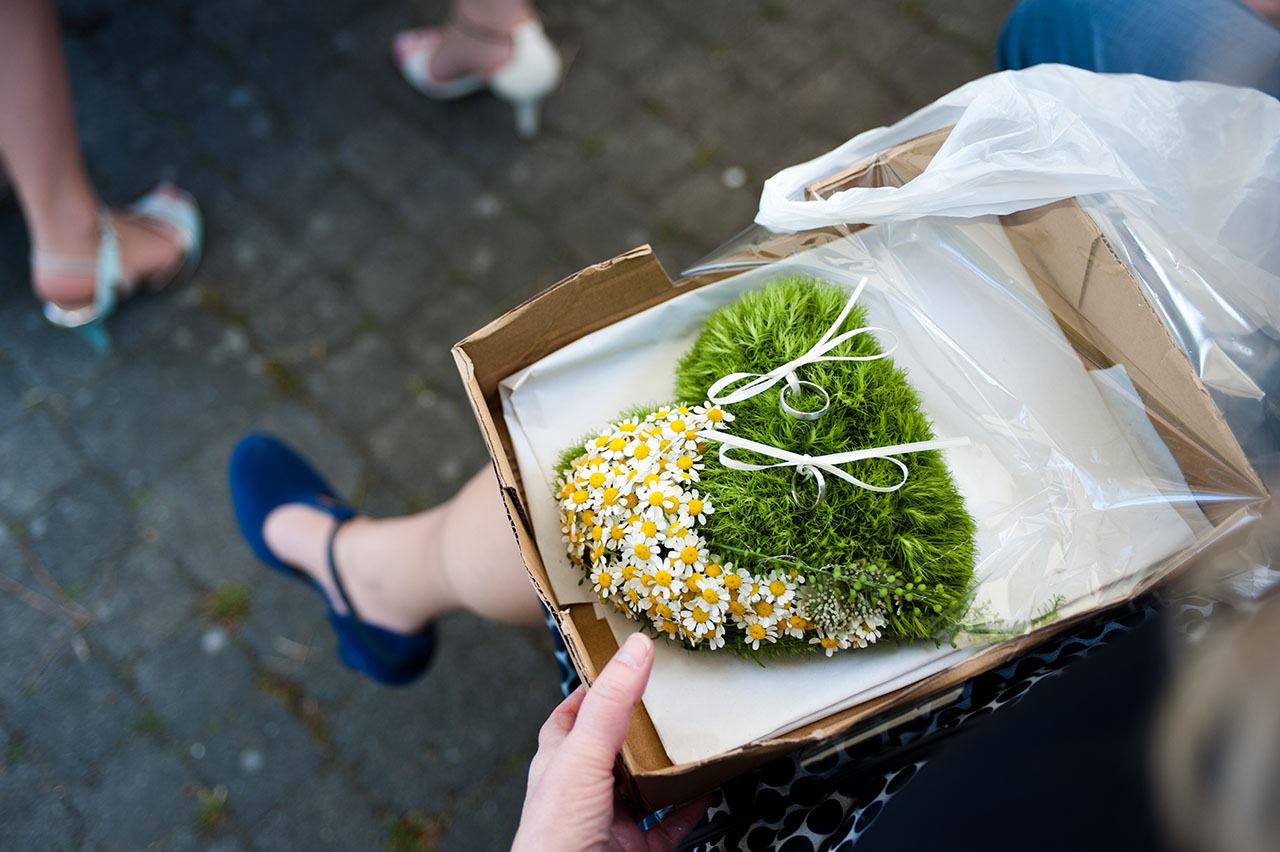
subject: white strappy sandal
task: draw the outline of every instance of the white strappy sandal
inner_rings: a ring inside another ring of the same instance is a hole
[[[152,290],[159,290],[194,270],[199,261],[203,241],[202,219],[194,197],[165,182],[125,209],[127,214],[163,229],[181,251],[181,259],[170,271],[159,277],[138,281],[129,280],[124,273],[119,238],[109,212],[105,208],[99,213],[100,233],[98,253],[95,259],[74,258],[46,253],[34,253],[31,258],[32,272],[89,277],[95,282],[93,303],[75,308],[66,308],[51,302],[43,303],[44,316],[54,325],[75,330],[100,352],[110,351],[110,339],[103,322],[114,310],[119,301],[140,287]]]
[[[436,80],[431,74],[430,66],[439,37],[436,29],[405,30],[395,38],[392,47],[394,60],[403,77],[423,95],[436,100],[457,99],[488,89],[496,96],[512,104],[515,110],[517,134],[523,138],[532,138],[539,130],[541,102],[559,85],[562,69],[561,55],[547,37],[540,22],[535,19],[524,22],[509,33],[479,25],[455,15],[447,25],[477,40],[512,47],[511,57],[502,65],[487,74],[475,74],[445,81]]]

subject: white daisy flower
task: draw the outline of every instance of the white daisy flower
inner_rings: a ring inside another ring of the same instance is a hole
[[[704,417],[712,429],[724,428],[724,425],[731,422],[735,419],[734,415],[719,406],[708,403],[704,406],[695,406],[693,410],[695,414]]]
[[[684,498],[680,505],[679,517],[682,524],[686,526],[692,526],[696,524],[705,523],[708,516],[714,513],[714,507],[709,498],[703,495],[696,488],[685,491]]]
[[[591,572],[590,579],[593,585],[591,589],[603,598],[612,595],[622,582],[621,575],[614,566],[602,566]]]
[[[697,592],[703,603],[717,611],[722,619],[726,616],[730,602],[730,596],[728,591],[718,579],[700,575],[701,579],[697,584]]]
[[[607,460],[613,460],[622,461],[626,456],[626,450],[629,440],[624,434],[619,433],[611,435],[604,447],[599,450],[600,456]]]
[[[698,598],[691,602],[688,606],[681,609],[681,625],[687,634],[700,638],[713,634],[721,623],[719,612]]]
[[[822,636],[815,636],[809,640],[809,644],[818,644],[824,649],[827,657],[831,657],[837,650],[842,650],[847,649],[851,646],[847,637],[841,637],[837,638]]]
[[[766,624],[758,620],[747,620],[744,625],[744,632],[752,650],[758,650],[762,641],[770,643],[776,643],[778,636],[776,628],[771,624]]]
[[[799,613],[794,612],[784,621],[779,621],[777,626],[781,627],[784,634],[796,638],[804,638],[808,623],[807,619]]]
[[[649,590],[650,595],[668,602],[678,600],[685,590],[685,585],[682,578],[667,568],[660,568],[651,574],[652,580],[652,585]]]
[[[853,627],[850,639],[858,641],[858,648],[865,648],[869,644],[875,643],[881,636],[881,630],[885,625],[885,620],[880,614],[872,612],[862,617]]]
[[[646,484],[637,489],[636,493],[639,500],[639,510],[646,519],[651,520],[660,525],[664,525],[667,515],[677,515],[683,494],[680,488],[672,483],[658,481],[650,485]]]
[[[794,582],[775,572],[770,575],[763,584],[763,597],[776,606],[784,607],[789,605],[795,597],[797,588]]]
[[[621,550],[623,560],[633,565],[643,573],[653,574],[664,567],[661,550],[657,543],[646,537],[642,531],[635,531],[630,533],[624,538]]]
[[[699,537],[691,533],[680,538],[669,538],[666,543],[669,555],[667,560],[669,564],[683,565],[685,570],[692,572],[702,572],[709,562],[709,554],[705,542]]]

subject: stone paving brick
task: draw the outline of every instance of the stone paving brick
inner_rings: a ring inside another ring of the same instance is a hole
[[[350,300],[345,288],[328,274],[309,269],[290,281],[272,283],[272,288],[280,295],[259,300],[260,307],[249,309],[248,327],[261,343],[260,353],[272,361],[295,365],[308,359],[314,362],[323,361],[331,349],[364,322],[361,312]],[[295,396],[302,388],[301,374],[273,372],[264,377],[274,384],[276,397]]]
[[[649,111],[643,110],[634,113],[610,133],[604,135],[599,155],[609,173],[610,181],[646,200],[652,200],[664,188],[673,183],[692,162],[698,149],[697,142],[685,132],[670,125]]]
[[[439,289],[439,254],[420,236],[403,233],[384,234],[357,263],[351,292],[369,313],[389,328],[401,328],[416,307],[434,291]]]
[[[20,758],[0,764],[0,802],[3,808],[4,841],[7,848],[15,850],[52,850],[76,848],[79,842],[78,819],[69,802],[66,789],[28,759]]]
[[[394,113],[379,113],[368,122],[355,126],[338,144],[337,159],[340,164],[385,200],[394,203],[406,189],[416,183],[420,176],[435,168],[447,159],[447,155],[431,136]]]
[[[392,349],[376,333],[361,334],[349,345],[329,355],[322,369],[314,373],[308,383],[311,391],[337,421],[355,428],[368,427],[377,422],[394,407],[403,404],[407,395],[404,376],[404,367]]]
[[[616,74],[587,64],[565,78],[564,85],[550,97],[547,103],[545,120],[549,130],[559,132],[578,140],[607,136],[618,128],[630,115],[644,107],[628,87],[619,87]]]
[[[481,793],[478,798],[460,805],[453,813],[449,830],[438,847],[439,852],[507,852],[519,823],[519,817],[523,804],[527,778],[526,759],[512,769],[509,775],[496,786]]]
[[[437,287],[426,304],[400,327],[403,343],[410,355],[411,372],[406,373],[406,381],[423,383],[421,390],[430,390],[438,393],[461,390],[459,375],[451,351],[452,346],[471,333],[479,329],[498,316],[496,308],[475,288],[464,287]]]
[[[173,475],[152,481],[139,492],[137,514],[145,540],[160,542],[167,554],[206,589],[214,589],[229,583],[242,582],[256,573],[256,564],[240,537],[232,512],[226,481],[227,463],[237,438],[248,429],[229,424],[218,424],[225,430],[208,435],[203,448],[185,463],[174,466]]]
[[[219,722],[217,730],[209,730],[204,737],[205,754],[198,763],[200,772],[210,784],[226,786],[228,792],[227,805],[239,823],[254,824],[274,809],[290,807],[304,786],[303,779],[309,779],[323,772],[325,756],[313,733],[281,703],[268,696],[259,695],[251,698],[234,714]]]
[[[223,428],[238,408],[245,411],[263,404],[268,390],[264,384],[245,380],[245,366],[234,363],[212,364],[198,352],[182,358],[176,352],[160,361],[144,359],[126,369],[112,372],[99,381],[77,391],[71,401],[68,419],[69,429],[92,462],[108,469],[142,472],[145,481],[159,478],[204,444],[207,438],[200,429],[192,429],[193,412],[218,413],[214,425]]]
[[[171,752],[149,735],[130,734],[127,744],[86,775],[82,774],[70,788],[70,799],[82,813],[93,815],[86,820],[84,843],[89,848],[105,850],[142,850],[155,844],[159,847],[167,846],[167,841],[196,820],[197,805],[188,791],[199,786],[197,777]]]
[[[69,646],[65,646],[38,676],[18,693],[5,695],[9,718],[28,743],[39,752],[61,779],[78,778],[107,754],[116,743],[127,737],[129,727],[140,715],[141,709],[125,688],[102,662],[97,660],[79,661]]]
[[[561,698],[545,630],[511,628],[487,624],[469,616],[452,616],[441,621],[437,658],[422,680],[403,690],[361,692],[335,716],[335,742],[343,759],[357,766],[367,786],[381,790],[401,810],[437,810],[445,803],[492,778],[496,772],[531,755],[541,723]],[[373,736],[373,731],[392,731],[392,736]]]
[[[165,644],[192,618],[197,602],[195,590],[178,568],[173,559],[156,544],[144,542],[132,548],[119,562],[112,586],[90,606],[93,619],[84,636],[91,650],[102,650],[116,660],[128,660]]]
[[[257,693],[254,665],[237,644],[230,640],[226,629],[202,619],[192,619],[177,635],[136,662],[132,668],[138,690],[162,722],[166,737],[195,757],[207,751],[207,744]]]
[[[372,430],[368,440],[372,453],[404,491],[423,506],[433,504],[448,498],[477,471],[489,463],[489,456],[478,436],[474,418],[468,404],[455,394],[438,394],[432,391],[422,391],[415,406],[403,408]]]
[[[297,849],[372,849],[381,847],[384,835],[384,824],[377,810],[367,803],[343,776],[334,771],[308,777],[306,791],[297,791],[259,824],[254,833],[255,847],[260,852],[290,852]]]
[[[0,512],[15,518],[26,518],[52,494],[67,483],[84,474],[83,466],[76,453],[63,439],[54,424],[45,413],[36,408],[26,412],[0,432]]]
[[[4,525],[0,525],[0,578],[5,588],[0,593],[0,646],[5,650],[0,656],[0,682],[13,686],[8,692],[13,699],[23,690],[35,684],[48,665],[67,646],[74,629],[73,623],[60,608],[57,600],[28,564],[14,534]],[[0,694],[0,703],[6,698]],[[20,590],[13,585],[20,584]]]
[[[26,528],[32,553],[71,599],[83,602],[96,601],[117,571],[120,559],[136,534],[134,519],[116,494],[96,479],[84,477],[52,498],[46,510],[35,516]]]

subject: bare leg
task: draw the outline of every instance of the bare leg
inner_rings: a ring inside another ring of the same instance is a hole
[[[532,589],[507,520],[492,470],[487,468],[474,476],[451,500],[420,514],[380,520],[357,517],[340,528],[334,544],[335,561],[343,584],[359,616],[367,622],[399,632],[413,632],[443,613],[463,609],[491,620],[517,624],[534,624],[542,622],[542,607]],[[344,611],[329,575],[326,548],[335,521],[327,514],[305,505],[291,504],[275,509],[266,520],[263,534],[270,549],[285,562],[301,569],[318,581],[339,612]]]
[[[451,21],[462,21],[460,26],[452,26],[448,23],[440,27],[407,31],[397,38],[397,50],[408,50],[417,39],[430,39],[438,42],[432,54],[431,77],[436,80],[447,81],[473,74],[491,72],[510,59],[512,45],[495,36],[510,32],[519,24],[538,17],[529,0],[453,0]]]
[[[51,0],[0,0],[0,103],[0,157],[8,171],[26,218],[34,251],[90,260],[96,256],[99,242],[98,212],[102,205],[88,177],[78,139],[62,45]],[[123,216],[114,217],[120,238],[126,278],[143,279],[171,268],[178,258],[178,249],[169,238]],[[90,276],[60,274],[40,274],[32,283],[38,297],[70,308],[92,302],[94,282]]]

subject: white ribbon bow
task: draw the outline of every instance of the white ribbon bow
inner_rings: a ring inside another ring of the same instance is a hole
[[[863,327],[835,335],[837,331],[848,316],[867,283],[867,278],[863,277],[834,323],[808,352],[764,374],[737,372],[724,376],[711,385],[707,392],[707,397],[713,404],[728,405],[748,399],[771,388],[784,378],[793,393],[800,392],[800,387],[795,372],[801,366],[822,361],[869,361],[889,357],[896,348],[896,343],[880,354],[863,356],[825,356],[828,352],[855,336],[874,331],[882,332],[892,336],[892,332],[886,329],[873,327]],[[738,381],[749,377],[756,377],[741,387],[721,396],[721,391]]]
[[[896,455],[966,446],[972,443],[968,437],[939,439],[818,456],[793,452],[723,432],[703,430],[696,433],[698,437],[720,442],[719,459],[724,466],[739,471],[757,471],[783,467],[796,467],[800,472],[808,468],[824,471],[862,488],[881,493],[888,493],[900,489],[907,481],[909,474],[907,467]],[[837,466],[870,458],[882,458],[896,465],[902,471],[902,480],[890,487],[874,486],[858,479]],[[781,460],[773,464],[752,464],[732,458],[727,454],[734,449],[746,450]]]

